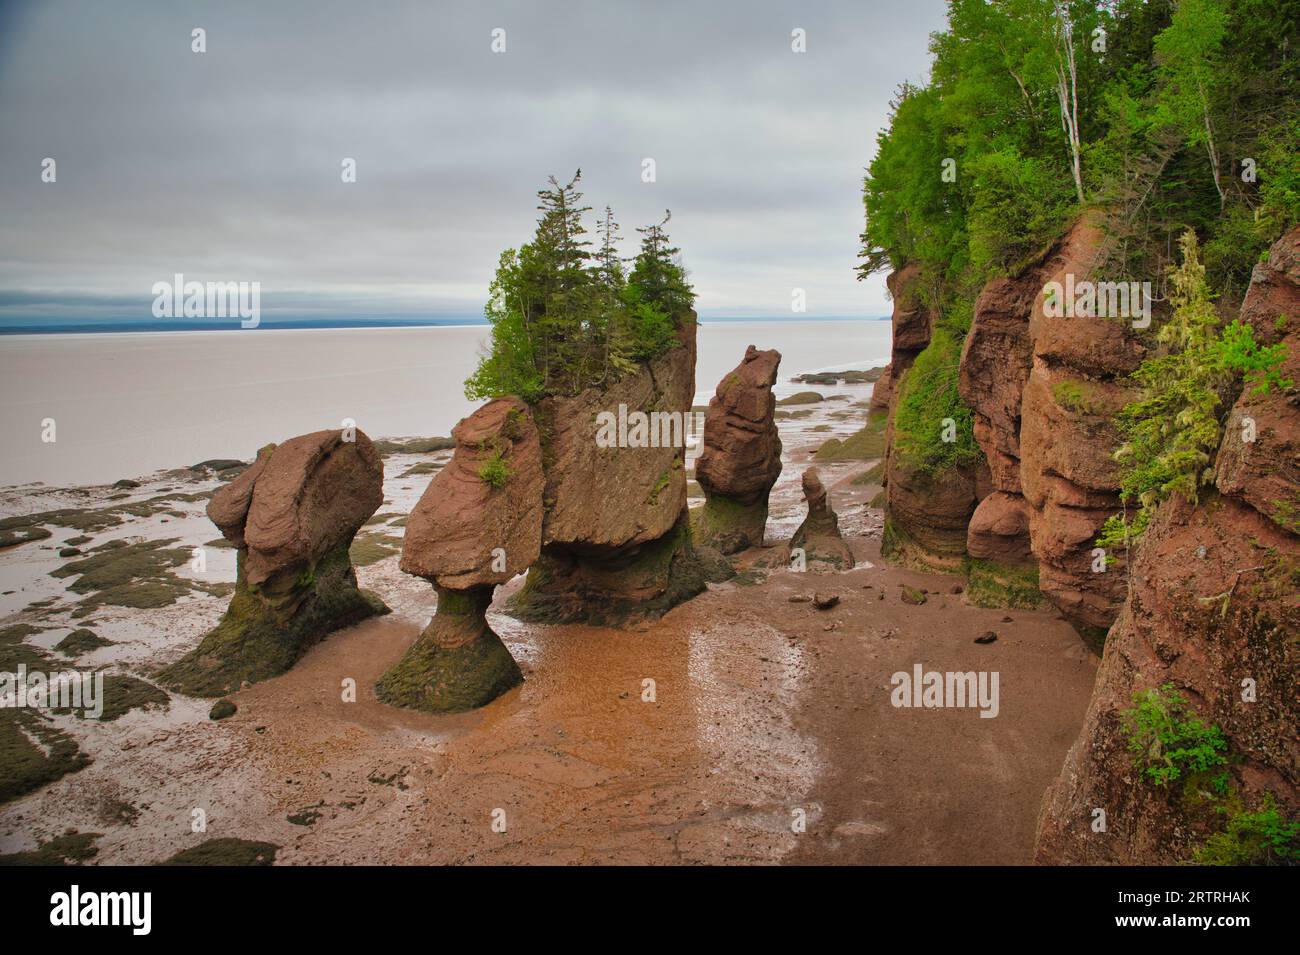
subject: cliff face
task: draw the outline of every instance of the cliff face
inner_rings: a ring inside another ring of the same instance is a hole
[[[972,600],[1032,606],[1036,587],[1084,634],[1097,642],[1115,618],[1126,591],[1121,565],[1113,560],[1099,573],[1093,543],[1106,519],[1119,509],[1120,469],[1111,456],[1121,442],[1112,415],[1132,398],[1125,380],[1142,359],[1144,348],[1126,318],[1086,316],[1054,317],[1043,291],[1048,282],[1076,283],[1103,278],[1095,273],[1104,253],[1102,232],[1095,220],[1085,217],[1018,275],[989,281],[976,300],[972,324],[963,344],[958,373],[958,391],[972,411],[972,433],[988,464],[925,475],[912,469],[891,444],[886,469],[888,528],[885,551],[890,558],[956,571],[972,557]],[[895,341],[895,364],[913,362],[920,324],[907,287],[918,275],[906,267],[890,278],[896,297],[895,329],[904,329],[901,349]],[[890,395],[891,433],[898,388]]]
[[[917,356],[928,345],[933,329],[933,314],[921,301],[919,294],[920,270],[918,265],[910,264],[888,276],[887,284],[893,303],[891,360],[874,385],[870,406],[871,412],[886,412],[890,410],[897,385]]]
[[[1130,587],[1118,620],[1109,632],[1094,694],[1083,727],[1041,809],[1036,857],[1042,863],[1166,863],[1185,860],[1212,834],[1224,831],[1226,813],[1258,811],[1270,800],[1293,819],[1300,807],[1300,751],[1294,731],[1299,717],[1295,691],[1300,668],[1294,635],[1300,631],[1300,529],[1295,524],[1297,436],[1300,426],[1300,275],[1297,268],[1300,228],[1276,243],[1267,262],[1258,266],[1240,314],[1264,341],[1286,340],[1289,356],[1282,373],[1296,385],[1258,397],[1247,388],[1231,410],[1216,464],[1219,487],[1205,492],[1196,508],[1174,498],[1161,505],[1136,552],[1127,581]],[[1203,721],[1220,727],[1228,740],[1230,791],[1216,801],[1204,798],[1204,782],[1193,779],[1162,788],[1139,776],[1122,713],[1132,706],[1134,693],[1173,683]],[[1106,811],[1106,832],[1095,832],[1090,824],[1098,807]],[[1245,417],[1255,420],[1256,439],[1248,441]]]
[[[1102,280],[1095,270],[1104,253],[1101,229],[1085,216],[1053,247],[1037,273],[1038,293],[1028,317],[1033,359],[1021,400],[1020,473],[1023,494],[1029,506],[1031,547],[1039,563],[1039,584],[1044,595],[1084,634],[1099,639],[1115,618],[1126,591],[1121,567],[1113,561],[1103,572],[1095,572],[1094,542],[1107,517],[1119,510],[1120,467],[1111,457],[1122,442],[1112,415],[1132,399],[1132,388],[1123,381],[1140,363],[1145,351],[1127,319],[1089,316],[1053,317],[1047,311],[1044,284]]]

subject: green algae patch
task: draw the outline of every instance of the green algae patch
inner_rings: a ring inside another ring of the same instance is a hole
[[[843,461],[863,461],[881,459],[885,452],[885,437],[883,431],[878,431],[869,425],[845,439],[830,438],[814,453],[813,460],[820,463],[827,463]]]
[[[85,595],[72,615],[79,620],[105,605],[142,609],[152,609],[169,605],[190,592],[190,584],[176,577],[170,570],[187,562],[192,556],[190,549],[170,547],[176,539],[130,543],[120,540],[110,541],[94,549],[89,555],[67,563],[49,573],[57,579],[76,578],[67,586],[70,592]]]
[[[63,713],[71,712],[82,718],[93,718],[101,722],[112,722],[134,709],[168,708],[170,699],[167,693],[151,683],[129,675],[109,674],[104,676],[102,710],[98,717],[89,717],[85,707],[55,709],[54,712]]]
[[[68,735],[50,724],[34,710],[27,708],[0,708],[0,765],[5,769],[0,775],[0,803],[20,797],[58,779],[67,774],[83,768],[92,761]]]
[[[34,541],[48,538],[52,536],[51,532],[39,526],[21,525],[6,527],[0,527],[0,548],[9,548]]]
[[[444,466],[442,463],[434,461],[425,461],[413,465],[404,471],[399,477],[403,478],[435,473],[441,470]]]
[[[396,453],[423,454],[454,449],[456,445],[454,439],[447,437],[436,436],[424,438],[408,438],[386,439],[377,440],[373,442],[375,450],[381,455],[385,456]]]
[[[0,854],[0,866],[62,866],[79,865],[89,861],[97,855],[98,849],[93,843],[103,834],[97,833],[84,833],[70,831],[41,844],[37,849],[13,854]]]
[[[182,866],[268,866],[273,864],[280,846],[270,843],[231,838],[217,838],[208,840],[196,846],[177,853],[164,861],[161,865]]]
[[[786,397],[776,402],[777,406],[803,405],[823,402],[825,400],[824,396],[819,393],[812,391],[802,391]]]
[[[70,656],[78,656],[84,653],[106,646],[114,645],[112,641],[99,636],[93,631],[87,628],[80,628],[74,630],[61,640],[54,648],[57,652]]]
[[[356,537],[349,551],[351,561],[354,566],[368,566],[401,552],[403,538],[399,536],[382,534],[367,534]]]
[[[970,559],[967,570],[968,584],[966,592],[969,603],[984,608],[1036,609],[1042,603],[1042,595],[1039,589],[1039,571],[1037,565],[1013,566],[980,559]]]
[[[359,589],[346,547],[340,546],[291,580],[272,582],[254,590],[244,580],[242,551],[238,559],[239,572],[235,592],[223,618],[194,651],[156,675],[164,685],[193,696],[218,697],[235,691],[245,682],[256,682],[286,672],[308,648],[330,633],[390,610],[375,594]]]

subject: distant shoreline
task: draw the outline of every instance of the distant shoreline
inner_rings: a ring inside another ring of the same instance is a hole
[[[237,322],[157,320],[64,322],[47,324],[0,325],[0,336],[73,335],[100,334],[213,332],[368,329],[395,328],[445,328],[488,327],[488,322],[482,318],[341,320],[317,319],[278,322],[264,319],[257,329],[242,329]],[[748,316],[700,317],[700,324],[759,322],[835,322],[889,321],[889,316],[812,316],[796,317],[780,316]]]

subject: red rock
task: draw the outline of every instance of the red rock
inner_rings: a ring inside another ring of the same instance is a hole
[[[486,404],[458,424],[452,433],[457,445],[451,460],[432,480],[409,517],[402,550],[401,569],[448,589],[463,590],[476,586],[502,584],[528,568],[539,557],[541,541],[543,477],[541,448],[537,429],[528,406],[517,398],[498,398]],[[509,474],[501,487],[494,487],[479,472],[498,456]]]
[[[808,569],[812,569],[815,564],[825,564],[840,570],[852,569],[855,563],[852,552],[841,536],[838,526],[838,518],[829,502],[827,494],[815,468],[808,468],[802,476],[802,487],[808,510],[807,516],[793,536],[789,546],[792,553],[802,548]]]
[[[1020,564],[1032,560],[1029,536],[1030,511],[1022,496],[1002,491],[994,491],[980,502],[971,516],[967,531],[967,551],[971,557],[1009,564]]]

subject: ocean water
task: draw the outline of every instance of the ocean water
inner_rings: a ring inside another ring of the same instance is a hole
[[[104,483],[215,458],[249,459],[261,445],[306,432],[339,427],[346,418],[373,437],[444,435],[476,406],[463,396],[463,385],[487,339],[487,326],[249,330],[245,332],[196,332],[44,335],[11,335],[0,339],[0,486],[38,482],[59,486]],[[888,360],[891,330],[889,322],[866,321],[704,322],[699,327],[695,403],[706,404],[720,378],[738,364],[748,344],[780,350],[783,356],[776,394],[780,397],[802,389],[788,380],[798,373],[877,367]]]

